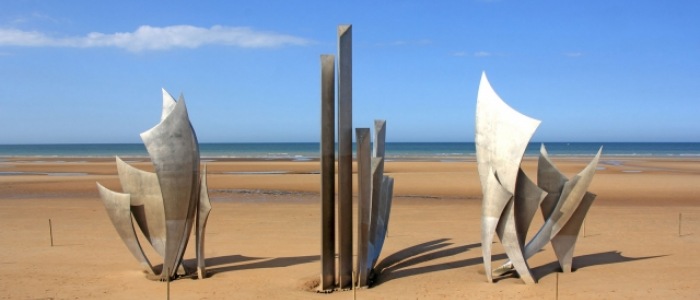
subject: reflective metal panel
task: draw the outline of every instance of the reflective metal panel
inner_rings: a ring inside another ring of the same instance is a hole
[[[142,138],[154,165],[162,192],[166,226],[166,244],[164,260],[164,270],[171,270],[170,278],[174,275],[186,247],[192,222],[187,222],[193,218],[199,192],[199,154],[197,141],[188,118],[184,99],[181,97],[171,112],[155,127],[141,134]]]
[[[158,254],[163,258],[165,254],[165,242],[166,238],[165,219],[162,195],[156,174],[138,169],[131,166],[118,157],[116,157],[116,163],[120,181],[123,191],[131,196],[131,210],[137,223],[144,234]]]
[[[202,174],[196,221],[197,225],[195,233],[196,243],[197,272],[199,280],[206,278],[206,272],[204,248],[204,240],[207,221],[211,210],[211,206],[207,184],[207,177],[206,164],[202,170]]]
[[[155,273],[149,261],[145,255],[136,235],[132,221],[130,207],[130,198],[129,194],[119,193],[112,191],[97,183],[98,190],[105,206],[107,212],[120,237],[134,257],[139,261],[145,271],[151,274]]]

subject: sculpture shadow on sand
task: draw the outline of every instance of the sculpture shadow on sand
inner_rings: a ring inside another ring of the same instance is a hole
[[[435,260],[454,256],[479,247],[479,243],[457,246],[449,242],[450,239],[444,238],[430,241],[409,247],[392,254],[380,261],[375,268],[377,271],[373,280],[373,287],[389,281],[407,277],[439,271],[471,266],[482,263],[482,258],[465,259],[418,267],[411,267]],[[505,258],[505,255],[496,255],[497,258]]]

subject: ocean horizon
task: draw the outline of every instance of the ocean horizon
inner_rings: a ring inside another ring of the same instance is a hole
[[[525,156],[532,157],[539,155],[540,145],[544,144],[550,156],[585,157],[593,157],[602,145],[604,157],[700,157],[700,143],[691,142],[533,142],[528,145]],[[207,159],[246,159],[306,161],[319,159],[320,155],[318,142],[303,142],[301,143],[200,143],[200,157]],[[80,157],[95,158],[119,156],[124,157],[149,157],[144,144],[132,143],[86,143],[82,144],[0,144],[0,158],[21,157],[44,157],[48,158],[65,157]],[[386,160],[470,160],[475,158],[475,144],[471,142],[387,142],[386,147]]]

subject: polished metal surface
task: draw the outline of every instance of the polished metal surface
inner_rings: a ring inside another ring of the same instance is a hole
[[[199,190],[200,190],[196,221],[197,224],[195,232],[196,244],[197,272],[198,278],[202,279],[206,278],[206,269],[204,249],[204,241],[206,225],[211,209],[211,205],[208,191],[206,165],[204,165]]]
[[[527,260],[551,241],[560,264],[565,271],[570,271],[576,240],[584,217],[596,196],[586,191],[593,177],[597,163],[602,152],[602,148],[584,170],[569,181],[551,162],[543,144],[540,153],[537,183],[533,182],[520,167],[525,148],[540,122],[517,112],[504,103],[493,90],[483,73],[477,98],[476,123],[476,135],[475,139],[478,169],[482,186],[483,199],[482,204],[482,251],[487,279],[491,283],[494,275],[500,276],[515,271],[525,283],[535,283],[536,279],[532,276]],[[509,259],[507,263],[492,271],[491,261],[493,236],[494,232],[499,236],[502,245]],[[532,239],[526,244],[528,230],[539,207],[546,221]]]
[[[321,143],[320,147],[321,181],[321,275],[319,289],[321,291],[329,291],[335,288],[336,281],[335,272],[335,252],[336,248],[335,233],[336,220],[335,209],[335,108],[335,57],[332,55],[321,55]]]
[[[161,257],[165,256],[165,223],[164,208],[162,202],[162,196],[158,182],[157,174],[140,170],[131,166],[118,157],[116,157],[116,163],[122,190],[126,193],[130,195],[131,209],[133,215],[143,234]]]
[[[371,158],[370,139],[370,128],[356,128],[357,158],[358,196],[358,208],[357,241],[356,278],[355,282],[360,286],[367,286],[367,279],[372,268],[368,263],[368,257],[372,251],[371,239],[370,235],[371,209],[373,204],[372,197],[372,183],[371,178],[374,164]]]
[[[118,233],[120,237],[134,257],[138,260],[144,270],[150,274],[154,274],[153,267],[145,255],[139,241],[133,226],[130,205],[130,194],[114,192],[97,183],[98,190],[102,199],[109,217]]]
[[[523,255],[523,246],[520,241],[516,227],[514,208],[514,201],[509,201],[504,209],[503,214],[500,219],[496,230],[497,234],[506,253],[510,260],[511,264],[525,283],[535,283],[536,281],[531,273],[526,259]]]
[[[369,153],[369,143],[365,140],[369,130],[357,131],[358,153],[358,173],[360,193],[359,197],[358,218],[362,225],[358,227],[358,258],[357,262],[358,286],[365,287],[370,285],[370,278],[381,252],[386,237],[393,193],[393,178],[384,175],[384,163],[386,124],[385,120],[375,120],[375,130],[371,161],[371,171],[366,173],[367,161],[366,157]],[[370,190],[369,196],[367,190],[368,186]]]
[[[352,287],[353,258],[352,199],[352,80],[352,30],[351,25],[340,25],[338,29],[338,81],[337,85],[338,91],[338,208],[338,268],[338,283],[340,289],[348,289]]]
[[[164,89],[162,89],[162,97],[163,101],[162,105],[161,122],[170,114],[175,107],[177,103],[175,99]]]
[[[370,256],[371,259],[370,264],[374,268],[376,265],[384,244],[387,235],[393,192],[394,179],[389,176],[383,176],[381,196],[378,204],[379,208],[379,212],[377,216],[376,226],[377,230],[374,233],[374,237],[373,252]]]
[[[325,292],[336,289],[343,290],[354,288],[353,284],[367,287],[386,235],[393,191],[393,179],[383,175],[384,162],[386,122],[382,120],[375,120],[375,132],[373,146],[370,150],[370,128],[356,128],[358,193],[356,258],[354,260],[355,271],[353,275],[353,200],[352,93],[352,25],[340,25],[338,29],[337,96],[337,137],[338,141],[337,176],[337,204],[334,208],[334,152],[333,123],[334,119],[333,94],[335,70],[333,68],[334,57],[330,55],[322,55],[321,80],[321,262],[321,277],[318,290]],[[336,246],[338,259],[336,272],[334,261]]]
[[[513,209],[508,209],[505,220],[499,221],[504,211],[513,201],[516,188],[516,183],[522,158],[529,141],[540,122],[518,112],[509,106],[498,96],[489,83],[485,73],[483,73],[481,79],[477,97],[475,139],[478,170],[482,187],[482,248],[484,259],[484,267],[487,274],[487,280],[491,282],[491,245],[497,226],[502,228],[501,241],[509,254],[520,256],[515,254],[520,246],[518,232],[515,227],[514,215]],[[517,265],[518,269],[523,270],[527,269],[526,261],[509,256]],[[521,274],[526,281],[530,278],[528,270],[527,274]]]
[[[151,273],[165,280],[185,274],[185,269],[182,265],[182,258],[193,226],[195,227],[197,264],[197,271],[200,278],[205,278],[204,247],[204,235],[206,224],[211,207],[206,186],[206,175],[200,180],[198,142],[187,113],[184,98],[176,101],[163,89],[163,108],[160,123],[141,135],[155,169],[155,173],[148,172],[132,167],[118,157],[116,161],[120,181],[124,193],[115,193],[97,185],[111,219],[129,249],[142,265],[148,265]],[[145,237],[159,255],[163,257],[163,264],[160,274],[156,274],[144,254],[136,236],[131,218],[132,215]]]
[[[370,219],[373,220],[370,225],[369,232],[369,243],[373,246],[370,250],[370,258],[376,254],[374,248],[377,243],[376,238],[378,230],[382,230],[378,227],[378,223],[379,213],[379,207],[382,200],[384,173],[384,160],[386,128],[386,122],[383,120],[375,120],[374,143],[373,141],[372,158],[371,185],[371,199]]]
[[[491,252],[494,235],[499,224],[499,221],[504,210],[507,205],[512,202],[513,194],[505,189],[498,181],[497,176],[492,168],[490,169],[486,181],[487,190],[483,193],[482,210],[481,244],[482,250],[482,254],[485,272],[488,282],[493,282],[491,261],[492,257]]]
[[[556,236],[574,214],[582,201],[586,193],[596,169],[598,161],[602,152],[602,146],[591,162],[579,173],[564,184],[559,198],[556,205],[543,225],[534,237],[528,243],[525,248],[525,257],[528,258],[536,253]]]
[[[167,274],[162,277],[173,277],[184,253],[190,232],[199,193],[199,155],[197,139],[193,131],[188,117],[184,99],[182,96],[170,113],[157,125],[140,135],[148,151],[158,177],[163,199],[166,228],[166,243],[164,261],[163,265],[165,270],[170,270],[171,274]]]
[[[537,185],[542,189],[548,193],[540,206],[544,220],[547,220],[553,211],[560,196],[563,188],[568,179],[564,174],[559,171],[549,157],[549,156],[543,143],[540,148],[540,154],[538,160]]]
[[[522,169],[520,169],[516,183],[516,190],[514,196],[514,202],[515,224],[520,245],[524,245],[526,240],[528,230],[533,219],[541,203],[548,193],[543,190],[526,175]]]
[[[371,222],[370,224],[368,237],[369,241],[368,255],[368,259],[367,263],[369,268],[373,268],[373,257],[378,256],[377,249],[377,235],[383,230],[379,225],[381,217],[380,212],[380,207],[384,200],[382,197],[384,187],[383,182],[386,176],[384,176],[382,172],[383,162],[383,157],[373,157],[371,161],[371,172],[370,176],[372,184],[371,208],[369,212]]]
[[[596,195],[589,192],[586,193],[578,207],[569,220],[559,232],[552,238],[551,243],[563,272],[571,272],[572,266],[573,254],[575,246],[582,224],[589,209],[595,199]]]
[[[512,193],[515,191],[515,184],[521,161],[526,148],[540,121],[521,114],[509,106],[498,96],[489,83],[485,73],[483,72],[477,97],[476,118],[476,130],[475,139],[478,169],[482,185],[482,191],[486,191],[485,182],[491,167],[498,176],[500,184],[508,191]]]

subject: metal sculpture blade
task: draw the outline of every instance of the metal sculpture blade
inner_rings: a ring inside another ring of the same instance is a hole
[[[358,279],[358,286],[363,287],[371,285],[370,278],[382,250],[387,231],[393,193],[393,178],[384,175],[384,158],[376,155],[384,155],[386,124],[385,120],[375,120],[375,133],[371,161],[369,157],[369,129],[363,128],[357,128],[358,158],[358,189],[359,193],[358,202],[358,257],[356,264]]]
[[[536,282],[530,270],[526,259],[523,255],[523,245],[519,242],[520,238],[517,231],[514,209],[514,201],[509,201],[504,209],[503,213],[497,227],[496,232],[507,255],[510,259],[512,265],[525,283],[534,283]],[[500,275],[499,270],[496,273]]]
[[[159,179],[163,200],[166,228],[166,243],[163,268],[171,273],[162,277],[174,276],[185,249],[192,224],[192,220],[197,203],[196,198],[199,193],[199,154],[197,140],[188,118],[184,99],[181,97],[170,113],[155,127],[141,134],[142,139],[148,151]]]
[[[151,274],[155,273],[151,264],[145,255],[136,235],[133,225],[130,207],[130,194],[120,193],[112,191],[97,183],[98,189],[108,214],[119,235],[131,253],[139,262],[142,266],[144,270]]]
[[[479,174],[482,184],[482,191],[487,190],[484,185],[487,181],[489,169],[493,168],[499,179],[500,184],[508,191],[513,193],[515,189],[516,178],[520,168],[520,163],[530,139],[539,125],[540,121],[521,114],[506,104],[494,91],[483,72],[477,98],[476,119],[476,133],[475,138],[477,161]]]
[[[375,231],[373,252],[371,256],[372,260],[370,263],[373,267],[377,264],[378,259],[381,253],[387,233],[392,200],[393,192],[394,178],[387,176],[383,176],[382,187],[382,192],[379,203],[379,213],[377,217],[377,230]]]
[[[136,221],[144,235],[160,256],[164,258],[165,252],[165,239],[166,241],[165,219],[162,195],[158,179],[156,174],[137,169],[124,162],[121,158],[117,157],[116,163],[120,181],[123,191],[131,196],[131,210]]]
[[[596,195],[588,192],[587,191],[578,207],[564,227],[552,238],[551,242],[556,255],[563,272],[571,272],[572,267],[573,253],[580,229],[587,213],[592,204],[595,199]]]
[[[206,186],[206,170],[200,179],[199,152],[197,139],[188,117],[185,102],[182,95],[177,103],[172,96],[163,90],[163,108],[160,122],[155,126],[141,135],[154,167],[155,173],[140,170],[131,166],[117,156],[116,161],[119,177],[124,193],[115,193],[103,188],[98,182],[98,188],[109,213],[122,238],[134,255],[142,264],[150,267],[151,279],[169,280],[178,274],[188,274],[181,262],[193,227],[195,227],[198,278],[205,278],[204,243],[204,235],[206,224],[211,207]],[[129,234],[127,229],[135,227],[130,223],[132,215],[145,237],[159,255],[163,257],[163,264],[160,273],[156,273],[143,253],[135,233]],[[122,216],[125,204],[129,216],[128,220]],[[116,199],[120,201],[118,214],[115,207]]]
[[[504,208],[512,201],[513,197],[505,197],[500,188],[511,195],[515,195],[516,183],[521,161],[528,143],[530,139],[540,122],[516,111],[506,104],[494,91],[483,72],[477,98],[475,139],[478,170],[482,186],[483,201],[482,208],[482,249],[484,257],[484,267],[489,275],[491,256],[490,244]],[[516,231],[511,234],[502,235],[502,244],[517,245],[520,240]],[[492,277],[487,274],[487,278],[491,283]],[[489,186],[497,183],[498,187]],[[513,231],[516,225],[513,221]],[[509,214],[514,212],[509,209]]]
[[[373,247],[371,240],[371,229],[372,189],[371,173],[376,165],[371,159],[370,155],[369,128],[356,128],[357,155],[358,193],[357,249],[356,272],[357,278],[355,281],[361,286],[367,286],[366,282],[372,267],[368,263]]]
[[[161,121],[162,121],[172,112],[175,107],[177,103],[173,96],[164,89],[162,89],[162,93],[163,99],[162,108]]]
[[[485,74],[482,74],[477,100],[475,139],[478,169],[482,186],[482,230],[481,235],[485,269],[488,281],[493,282],[493,275],[503,275],[515,269],[525,283],[535,283],[526,260],[551,241],[563,270],[570,270],[576,238],[584,218],[595,196],[586,191],[592,179],[602,148],[588,166],[580,173],[570,180],[558,171],[547,155],[546,150],[542,144],[539,163],[537,184],[530,180],[520,167],[525,148],[540,122],[517,112],[504,103],[493,90],[487,80]],[[507,263],[491,272],[491,246],[494,231],[498,235],[509,259]],[[526,244],[528,229],[538,208],[541,208],[545,223],[530,241]]]
[[[538,161],[537,184],[540,188],[547,192],[547,194],[540,206],[544,219],[547,220],[553,211],[560,196],[563,188],[568,179],[564,174],[559,171],[549,157],[549,156],[543,143],[540,148],[540,155]]]
[[[352,111],[352,25],[340,25],[338,29],[338,60],[337,65],[338,123],[338,204],[337,208],[338,236],[338,288],[343,289],[352,288],[353,259],[352,196]]]
[[[532,182],[522,169],[519,170],[516,186],[516,191],[514,196],[515,202],[514,204],[516,229],[518,233],[519,243],[524,246],[526,240],[527,232],[534,217],[541,203],[546,196],[547,192],[538,187],[536,183]]]
[[[498,181],[497,175],[491,169],[487,178],[487,189],[483,194],[484,199],[488,199],[491,201],[482,201],[482,219],[481,242],[484,267],[488,282],[492,282],[491,249],[495,232],[496,232],[501,216],[505,208],[512,200],[513,194],[506,190]]]
[[[206,225],[211,209],[211,205],[209,195],[208,193],[206,165],[205,165],[202,171],[202,175],[200,189],[196,221],[197,224],[195,233],[196,241],[197,274],[199,279],[203,279],[206,278],[206,270],[204,250],[204,241]]]
[[[555,207],[543,226],[525,247],[525,257],[529,258],[537,252],[556,236],[559,232],[567,223],[579,206],[585,195],[595,172],[598,161],[602,152],[602,146],[594,158],[579,174],[578,174],[564,184],[560,197]]]

